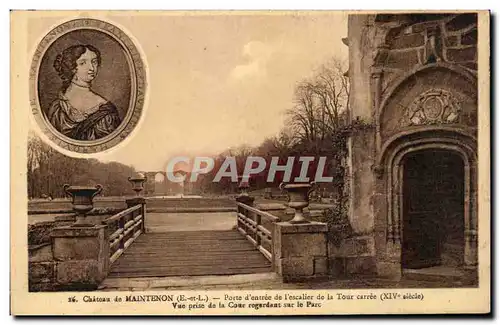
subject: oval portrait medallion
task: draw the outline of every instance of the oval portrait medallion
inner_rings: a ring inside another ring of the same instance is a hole
[[[68,21],[54,28],[40,42],[34,55],[30,72],[30,102],[34,116],[40,128],[55,145],[70,151],[80,153],[97,153],[113,147],[122,141],[133,131],[142,115],[146,83],[144,64],[135,44],[121,29],[107,22],[95,19],[85,18]]]

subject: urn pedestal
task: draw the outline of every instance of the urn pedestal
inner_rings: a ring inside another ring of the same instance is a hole
[[[275,224],[273,239],[276,268],[277,273],[281,276],[284,282],[298,282],[327,277],[328,271],[327,236],[328,227],[326,223],[314,222],[305,218],[303,209],[309,205],[309,196],[314,188],[314,183],[305,183],[287,184],[281,183],[280,189],[287,192],[289,199],[287,206],[295,210],[294,218],[286,222],[279,222]]]
[[[273,235],[273,240],[275,259],[275,270],[281,277],[283,282],[301,282],[324,278],[328,277],[328,258],[327,233],[328,229],[327,224],[318,222],[297,223],[293,224],[289,222],[279,222],[275,224]]]
[[[56,284],[60,290],[75,290],[79,291],[92,290],[96,290],[107,275],[109,268],[109,239],[106,233],[106,226],[102,225],[94,225],[86,220],[86,214],[93,209],[93,198],[102,191],[102,185],[90,186],[76,186],[64,185],[64,190],[72,199],[73,209],[76,213],[76,221],[73,225],[54,228],[51,233],[53,257],[57,261],[55,265],[55,278]]]

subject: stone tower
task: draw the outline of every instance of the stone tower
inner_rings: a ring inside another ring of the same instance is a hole
[[[349,221],[354,234],[333,251],[333,260],[345,273],[354,274],[376,273],[381,276],[398,278],[408,270],[436,267],[474,270],[477,263],[477,192],[476,177],[477,155],[477,32],[478,24],[476,14],[390,14],[350,15],[348,22],[348,37],[343,41],[349,47],[350,121],[358,120],[369,126],[353,133],[349,140],[349,180],[350,186]]]

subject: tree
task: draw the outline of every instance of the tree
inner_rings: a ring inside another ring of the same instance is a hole
[[[294,96],[294,108],[288,111],[291,124],[295,132],[295,135],[298,141],[303,142],[310,142],[315,141],[318,131],[318,125],[317,121],[318,111],[318,106],[315,102],[315,98],[312,81],[304,80],[297,85]]]
[[[131,193],[131,186],[128,181],[128,177],[135,173],[135,168],[117,162],[103,163],[95,159],[82,159],[69,157],[60,153],[45,143],[38,137],[34,133],[30,133],[28,138],[27,155],[27,168],[28,198],[38,198],[45,195],[54,197],[64,197],[63,184],[78,185],[93,185],[100,184],[104,187],[103,195],[116,196],[126,195]]]
[[[338,60],[334,58],[321,66],[312,78],[303,80],[297,84],[294,96],[294,106],[288,112],[289,121],[293,128],[297,141],[310,146],[318,146],[334,132],[347,122],[341,118],[346,115],[349,107],[349,83],[348,79],[343,72],[345,70],[344,65]]]
[[[316,96],[319,102],[320,112],[320,117],[319,121],[321,125],[322,135],[322,139],[330,131],[338,129],[341,125],[341,121],[340,116],[342,112],[347,110],[349,106],[349,83],[348,79],[344,74],[344,68],[342,63],[335,59],[333,59],[329,62],[321,66],[320,70],[312,87],[312,91]]]

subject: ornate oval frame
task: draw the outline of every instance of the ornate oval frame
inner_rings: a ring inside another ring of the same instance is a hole
[[[61,148],[75,153],[88,154],[102,152],[115,146],[124,140],[134,130],[142,115],[145,100],[146,80],[146,72],[142,57],[132,39],[118,27],[108,22],[91,18],[78,18],[58,25],[45,35],[38,45],[33,57],[29,75],[30,104],[34,118],[41,130],[51,142]],[[117,41],[123,49],[130,70],[131,90],[129,106],[122,122],[112,133],[102,138],[92,141],[84,141],[72,139],[58,132],[46,118],[40,104],[38,84],[38,79],[41,62],[46,52],[54,42],[67,33],[84,29],[96,30],[103,33]]]

